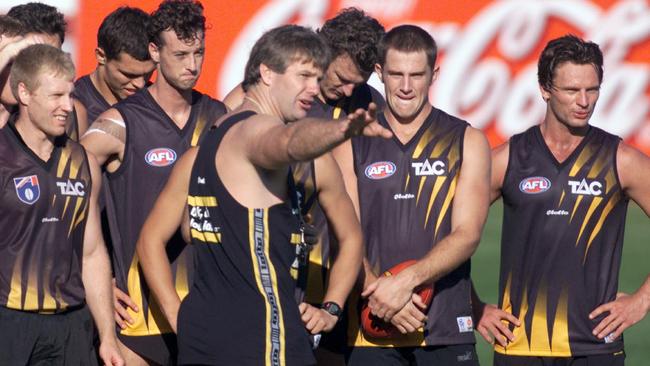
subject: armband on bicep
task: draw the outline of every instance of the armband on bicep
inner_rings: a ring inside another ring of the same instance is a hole
[[[126,127],[124,122],[120,120],[109,118],[100,118],[95,121],[91,125],[84,135],[85,136],[89,135],[93,133],[99,133],[106,134],[112,136],[117,139],[122,143],[126,143]]]

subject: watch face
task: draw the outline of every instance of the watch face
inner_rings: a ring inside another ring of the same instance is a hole
[[[333,315],[338,317],[340,316],[342,312],[341,307],[337,304],[333,302],[325,302],[322,307],[329,313]]]

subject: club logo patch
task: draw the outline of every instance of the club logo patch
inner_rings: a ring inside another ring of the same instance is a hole
[[[545,192],[549,190],[551,186],[551,181],[544,177],[538,176],[536,177],[529,177],[524,179],[520,182],[519,187],[520,191],[527,194],[537,194]]]
[[[30,175],[32,176],[13,178],[15,187],[16,193],[20,201],[30,205],[34,203],[39,199],[40,195],[40,190],[39,183],[37,175]]]
[[[365,175],[369,178],[375,180],[384,179],[389,177],[393,175],[396,171],[396,166],[393,162],[385,161],[377,162],[368,165],[365,169]]]
[[[146,153],[145,158],[146,163],[152,166],[157,167],[163,167],[171,165],[176,161],[177,155],[175,151],[169,148],[156,148],[150,150]]]

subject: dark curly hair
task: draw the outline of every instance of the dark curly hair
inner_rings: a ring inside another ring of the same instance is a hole
[[[259,69],[262,63],[275,72],[280,74],[285,72],[290,63],[300,60],[313,63],[324,72],[330,61],[329,49],[321,37],[308,28],[296,25],[283,25],[268,31],[256,42],[251,51],[245,70],[244,80],[241,87],[246,91],[249,87],[257,83],[261,77]]]
[[[593,42],[586,41],[572,34],[570,34],[549,41],[544,49],[541,53],[538,62],[538,84],[549,92],[552,88],[555,69],[564,62],[569,62],[581,65],[592,64],[598,74],[599,82],[602,82],[603,74],[603,55],[598,45]]]
[[[365,14],[362,10],[354,8],[346,8],[337,14],[334,18],[327,20],[317,32],[325,41],[330,46],[333,59],[344,54],[348,54],[361,72],[367,76],[371,74],[374,70],[374,66],[378,59],[378,54],[377,47],[385,32],[384,27],[375,19]]]
[[[138,8],[128,7],[124,6],[118,8],[109,14],[102,22],[98,31],[97,39],[98,47],[102,48],[106,56],[109,60],[113,60],[117,58],[122,51],[140,61],[146,61],[150,59],[150,55],[148,49],[149,42],[148,33],[148,28],[150,21],[150,15]]]
[[[426,31],[418,26],[410,25],[402,25],[391,29],[385,36],[380,43],[379,48],[379,58],[378,63],[383,67],[386,60],[386,55],[389,49],[393,49],[397,51],[406,52],[417,52],[424,51],[427,57],[428,67],[434,68],[437,57],[437,46],[432,36]]]
[[[173,30],[179,39],[185,42],[190,42],[198,38],[201,38],[206,28],[205,18],[203,14],[204,7],[199,1],[189,0],[165,0],[159,6],[151,15],[151,21],[149,29],[149,40],[159,46],[163,46],[161,36],[162,32],[169,30]]]
[[[4,15],[0,15],[0,37],[13,37],[25,35],[24,28],[21,23],[17,20],[8,16]]]
[[[30,3],[18,5],[11,8],[6,15],[19,21],[24,27],[24,33],[41,33],[58,36],[62,44],[65,38],[66,26],[64,15],[52,6],[36,2],[30,2]]]

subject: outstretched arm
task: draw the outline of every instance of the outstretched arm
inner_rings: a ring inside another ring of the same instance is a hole
[[[147,283],[154,295],[173,330],[177,331],[177,316],[180,305],[180,299],[174,287],[171,267],[165,249],[167,243],[181,224],[185,212],[191,171],[198,149],[192,148],[185,153],[173,168],[171,175],[143,226],[139,238],[136,248],[138,257]]]
[[[369,306],[373,314],[388,321],[411,300],[414,289],[421,284],[433,282],[456,268],[470,257],[477,248],[484,223],[486,219],[489,205],[489,187],[485,184],[490,178],[490,150],[486,139],[479,130],[468,128],[465,134],[463,153],[463,162],[459,174],[452,206],[451,233],[439,242],[420,260],[395,276],[381,277],[365,289],[362,295],[369,297]]]
[[[86,300],[98,330],[101,344],[98,353],[106,365],[125,365],[119,351],[113,323],[111,273],[110,263],[101,232],[100,225],[99,211],[97,200],[101,185],[101,172],[93,156],[89,154],[88,157],[93,185],[90,194],[88,216],[84,234],[82,279],[86,293]]]
[[[276,118],[265,115],[254,116],[245,121],[236,131],[233,139],[245,142],[244,154],[256,166],[271,170],[279,169],[295,162],[312,160],[337,146],[350,137],[357,135],[378,136],[386,138],[391,138],[392,134],[376,122],[376,106],[372,104],[367,111],[360,109],[341,120],[327,120],[308,118],[286,125]]]
[[[613,340],[620,336],[624,330],[642,320],[650,310],[650,274],[639,289],[632,294],[619,293],[614,301],[598,306],[589,316],[591,320],[604,313],[609,313],[593,330],[593,334],[600,339],[607,337]],[[650,216],[650,158],[639,151],[621,142],[617,154],[617,165],[619,178],[622,188],[627,195],[642,208],[646,215]]]

